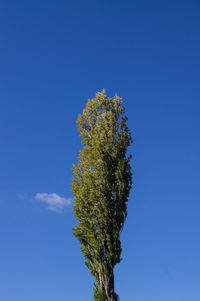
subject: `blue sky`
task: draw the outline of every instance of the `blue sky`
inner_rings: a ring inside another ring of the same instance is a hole
[[[70,189],[72,174],[71,168],[81,146],[75,122],[85,105],[86,100],[105,88],[109,97],[116,93],[123,98],[134,142],[130,149],[133,156],[133,186],[128,207],[128,217],[122,234],[123,260],[116,268],[116,290],[122,301],[199,301],[200,263],[200,184],[200,141],[199,137],[200,125],[200,1],[126,1],[70,1],[9,1],[2,0],[0,6],[0,35],[1,39],[0,56],[0,133],[1,137],[0,164],[0,301],[65,301],[92,300],[92,290],[93,280],[84,264],[78,241],[72,236],[72,229],[76,222],[73,213],[73,196]]]

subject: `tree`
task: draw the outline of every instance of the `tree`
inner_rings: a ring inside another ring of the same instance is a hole
[[[85,264],[89,269],[95,280],[94,289],[94,301],[117,301],[118,297],[114,289],[114,266],[121,261],[121,250],[120,233],[124,224],[127,214],[127,203],[132,181],[132,176],[130,163],[131,155],[127,156],[127,149],[131,142],[131,135],[126,123],[127,119],[124,115],[125,109],[122,104],[122,100],[116,94],[114,98],[108,98],[104,91],[97,93],[94,99],[89,99],[85,108],[82,114],[78,116],[77,125],[78,132],[82,139],[83,148],[79,153],[77,165],[73,165],[73,181],[71,187],[75,198],[74,213],[79,223],[73,230],[74,234],[79,240],[81,244],[81,250],[86,260]]]

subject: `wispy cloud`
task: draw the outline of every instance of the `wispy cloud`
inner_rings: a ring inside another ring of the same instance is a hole
[[[72,199],[70,198],[64,198],[55,193],[36,193],[35,198],[37,200],[43,201],[42,202],[47,204],[47,207],[49,210],[59,212],[65,209],[65,207],[67,207],[71,205],[72,203]]]

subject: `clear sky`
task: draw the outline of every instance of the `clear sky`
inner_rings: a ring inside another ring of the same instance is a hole
[[[104,88],[110,98],[116,93],[124,99],[129,125],[134,141],[129,151],[133,154],[133,186],[128,207],[128,217],[122,234],[123,260],[116,268],[116,290],[123,301],[200,301],[200,295],[200,79],[200,1],[121,0],[49,1],[2,0],[0,6],[0,133],[1,137],[0,164],[0,301],[69,301],[92,300],[93,280],[84,264],[78,241],[72,236],[72,227],[77,224],[73,214],[73,196],[70,189],[72,174],[71,168],[81,146],[75,122],[85,105],[86,101]]]

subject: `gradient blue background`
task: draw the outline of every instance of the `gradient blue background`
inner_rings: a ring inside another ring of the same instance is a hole
[[[87,100],[104,88],[111,97],[116,91],[124,100],[134,142],[130,150],[133,154],[133,186],[128,207],[128,217],[122,236],[123,260],[116,268],[116,290],[122,301],[200,301],[200,295],[200,139],[200,1],[183,1],[127,1],[108,0],[78,1],[13,1],[2,0],[0,6],[0,133],[1,137],[0,164],[0,301],[66,301],[92,300],[92,288],[93,280],[83,262],[78,241],[73,237],[71,228],[76,224],[71,205],[62,213],[50,212],[45,205],[34,199],[36,193],[56,193],[67,198],[72,196],[69,185],[72,177],[71,167],[81,146],[75,123],[78,113],[82,112]]]

